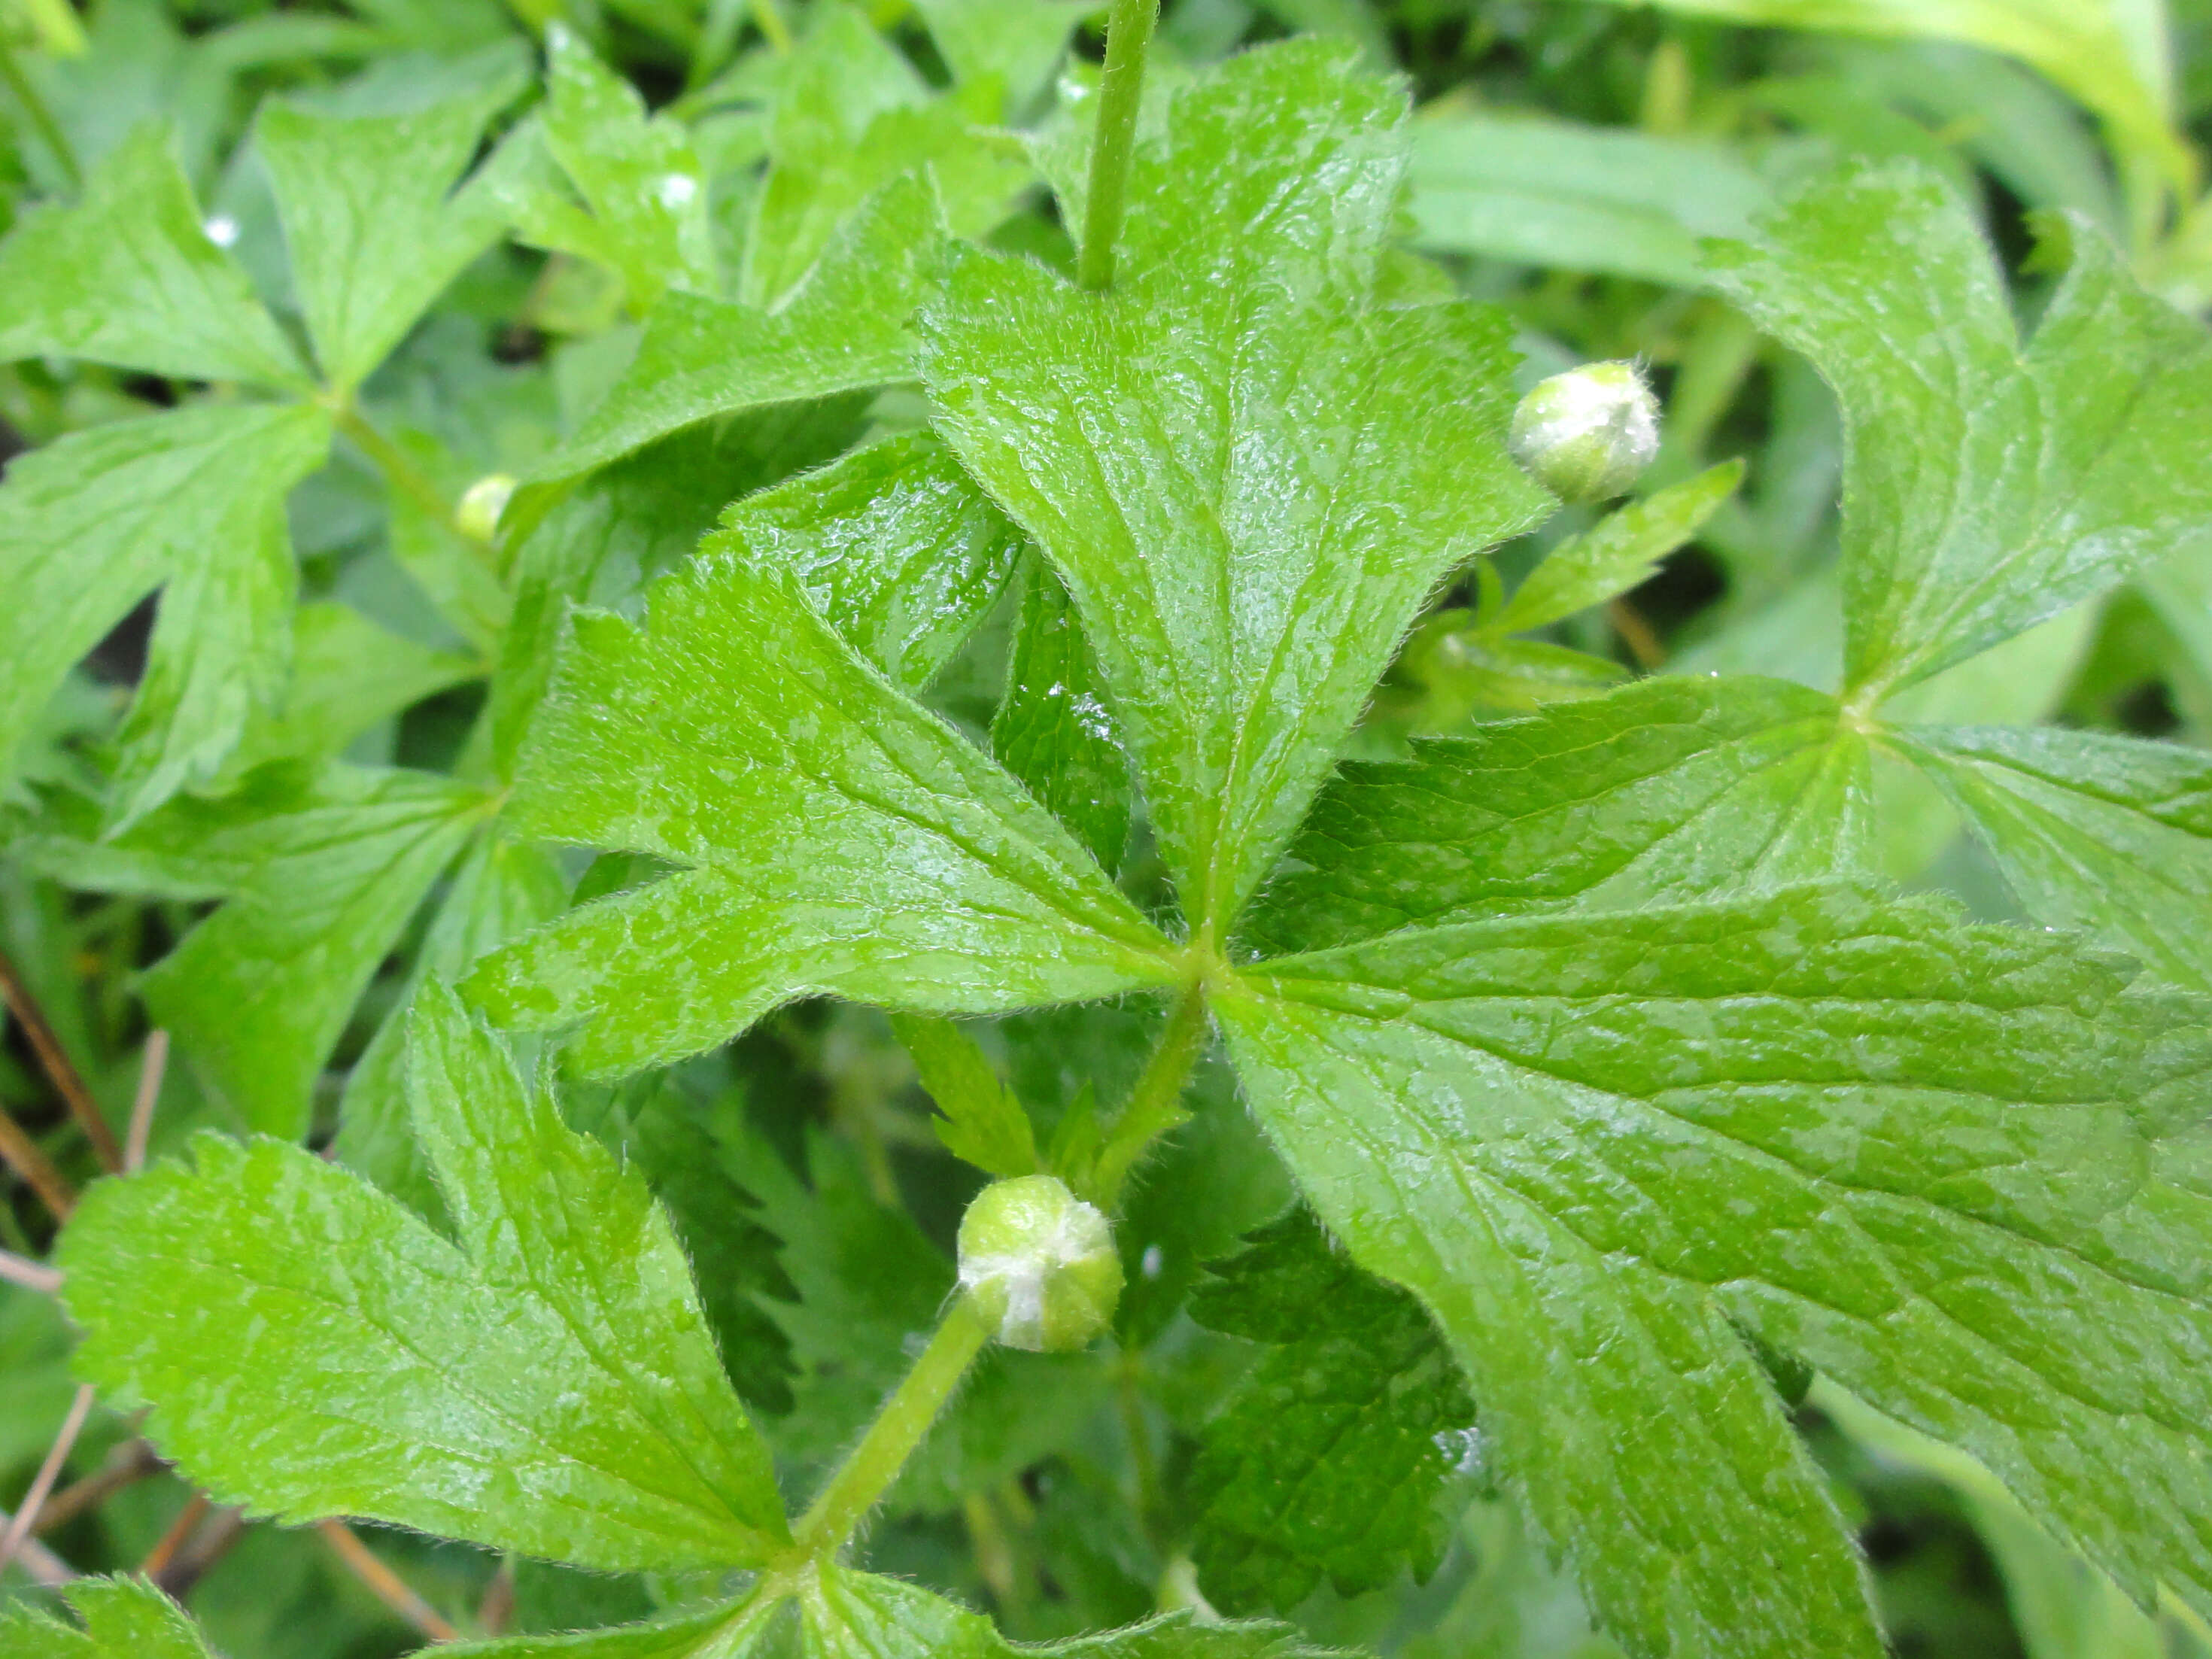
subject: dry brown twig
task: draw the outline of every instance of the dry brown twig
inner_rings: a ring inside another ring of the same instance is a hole
[[[389,1608],[434,1643],[454,1640],[458,1631],[367,1547],[358,1535],[342,1521],[326,1520],[318,1523],[318,1528],[337,1559]]]
[[[0,991],[44,1067],[92,1145],[104,1168],[112,1174],[124,1167],[123,1152],[88,1090],[33,994],[3,951],[0,953]]]
[[[52,1295],[60,1288],[63,1276],[58,1269],[4,1250],[0,1250],[0,1279],[29,1290]]]
[[[42,1507],[80,1433],[94,1399],[90,1385],[80,1385],[61,1428],[4,1534],[0,1536],[0,1571],[3,1571],[30,1538]]]
[[[124,1145],[123,1168],[125,1173],[134,1173],[143,1167],[146,1157],[154,1114],[165,1074],[169,1049],[169,1037],[166,1030],[156,1028],[149,1034],[143,1052],[139,1079]]]

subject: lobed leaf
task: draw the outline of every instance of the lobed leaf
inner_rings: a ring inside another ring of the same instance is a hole
[[[943,432],[971,471],[1042,548],[1074,599],[1139,761],[1160,844],[1196,927],[1222,931],[1281,849],[1412,617],[1447,570],[1533,518],[1541,499],[1504,455],[1510,361],[1501,320],[1459,304],[1393,309],[1376,302],[1377,266],[1403,165],[1403,99],[1395,87],[1358,74],[1342,49],[1299,42],[1245,54],[1173,100],[1167,141],[1139,145],[1129,183],[1129,218],[1113,289],[1087,294],[1029,261],[963,248],[952,256],[944,295],[924,308],[922,367]]]
[[[1720,289],[1768,331],[1811,358],[1842,403],[1847,441],[1843,536],[1847,692],[1877,700],[2065,610],[2183,546],[2198,545],[2212,501],[2212,482],[2197,463],[2203,433],[2212,429],[2212,334],[2140,289],[2103,234],[2075,218],[2044,221],[2046,259],[2064,258],[2065,274],[2026,345],[2017,337],[2002,277],[1966,210],[1932,178],[1907,169],[1850,169],[1797,194],[1765,222],[1760,245],[1711,244],[1708,252]]]
[[[262,404],[193,408],[72,433],[11,463],[0,491],[0,581],[10,600],[0,615],[0,777],[5,777],[23,735],[70,671],[155,586],[165,589],[146,671],[122,730],[113,817],[124,823],[157,806],[183,785],[211,778],[257,715],[278,701],[289,661],[291,600],[296,580],[283,517],[285,495],[326,453],[330,424],[318,410]]]
[[[2044,1523],[2066,1530],[2140,1598],[2163,1581],[2203,1599],[2212,1586],[2212,1506],[2203,1484],[2212,1331],[2200,1099],[2211,1055],[2202,1006],[2149,989],[2060,936],[1961,927],[1933,905],[1803,888],[1740,903],[1505,920],[1424,930],[1252,969],[1217,1005],[1253,1101],[1318,1212],[1364,1265],[1417,1291],[1455,1344],[1504,1467],[1548,1533],[1568,1546],[1597,1608],[1639,1653],[1877,1651],[1850,1551],[1737,1327],[1989,1463]]]
[[[672,290],[653,309],[635,361],[565,446],[539,466],[534,476],[544,482],[572,478],[638,449],[652,441],[716,416],[882,385],[911,374],[912,339],[906,325],[939,260],[941,231],[929,181],[908,175],[884,186],[845,219],[798,287],[773,311]]]
[[[921,1085],[944,1115],[933,1125],[939,1138],[951,1152],[993,1176],[1012,1178],[1037,1174],[1041,1165],[1030,1122],[1019,1100],[999,1077],[975,1041],[951,1021],[912,1015],[894,1015],[892,1030],[915,1061]]]
[[[456,1228],[453,1242],[353,1174],[286,1143],[199,1138],[191,1166],[173,1163],[90,1190],[62,1243],[70,1314],[86,1333],[78,1370],[113,1396],[149,1407],[149,1433],[191,1478],[225,1498],[290,1521],[350,1514],[600,1569],[663,1571],[760,1565],[787,1534],[769,1461],[722,1372],[680,1249],[642,1182],[597,1143],[564,1127],[550,1100],[527,1089],[503,1049],[441,987],[424,988],[411,1020],[410,1085],[416,1126]]]
[[[1587,532],[1557,544],[1521,584],[1487,627],[1498,634],[1523,632],[1551,625],[1641,585],[1658,572],[1658,562],[1686,544],[1735,490],[1745,471],[1741,459],[1720,464],[1692,477],[1613,510]]]
[[[0,362],[55,353],[180,378],[294,387],[306,380],[297,355],[257,297],[245,272],[209,235],[166,126],[150,123],[138,125],[88,176],[80,201],[27,213],[0,247],[0,292],[9,295],[8,315],[0,320]]]
[[[1839,729],[1832,700],[1791,683],[1747,677],[1645,679],[1594,701],[1553,705],[1531,716],[1481,724],[1468,737],[1418,741],[1410,763],[1347,763],[1323,790],[1284,865],[1245,921],[1244,939],[1267,954],[1327,947],[1418,926],[1437,926],[1543,908],[1625,908],[1653,898],[1697,896],[1753,885],[1826,878],[1862,860],[1871,804],[1864,741]]]
[[[264,106],[257,123],[254,143],[276,194],[298,295],[325,378],[335,392],[349,394],[382,362],[441,291],[507,228],[497,161],[461,185],[489,120],[515,95],[513,80],[498,76],[443,101],[398,114],[334,116],[276,100]]]
[[[2212,769],[2199,753],[2172,744],[2055,728],[1917,727],[1896,730],[1890,737],[1942,785],[2032,914],[2051,924],[2089,929],[2134,953],[2160,975],[2192,989],[2212,992]]]
[[[898,1007],[974,1012],[1104,995],[1170,980],[1168,946],[1043,809],[951,728],[908,701],[822,619],[788,570],[752,564],[727,546],[653,587],[642,628],[607,615],[579,615],[562,672],[525,744],[509,818],[524,835],[657,856],[684,867],[657,884],[591,903],[477,966],[467,991],[504,1023],[529,1029],[583,1026],[572,1051],[578,1065],[596,1074],[633,1071],[721,1043],[770,1008],[802,994],[838,994]]]

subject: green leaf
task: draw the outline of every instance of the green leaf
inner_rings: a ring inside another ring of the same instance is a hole
[[[775,311],[672,290],[653,311],[634,362],[563,448],[539,466],[534,477],[547,481],[570,477],[621,457],[661,436],[718,416],[885,384],[911,375],[912,343],[906,324],[939,261],[941,235],[937,210],[927,180],[910,176],[887,185],[845,220],[799,288]]]
[[[1870,809],[1864,741],[1839,730],[1833,701],[1790,683],[1754,678],[1653,678],[1594,701],[1551,706],[1534,716],[1480,725],[1466,738],[1419,741],[1410,763],[1347,763],[1320,796],[1285,865],[1245,922],[1245,937],[1266,953],[1323,948],[1397,930],[1564,906],[1603,909],[1726,890],[1739,884],[1822,878],[1854,862]]]
[[[857,451],[829,466],[731,505],[702,549],[763,568],[780,568],[792,573],[818,610],[859,653],[895,682],[917,690],[933,678],[982,622],[1010,579],[1023,544],[1021,537],[936,439],[914,433]]]
[[[435,1222],[446,1213],[414,1127],[406,1093],[406,1033],[414,996],[430,980],[457,981],[481,956],[561,914],[568,901],[568,884],[552,854],[542,848],[518,843],[495,828],[475,841],[455,868],[415,957],[405,990],[378,1028],[346,1079],[333,1155]]]
[[[1765,223],[1762,246],[1714,244],[1709,251],[1721,289],[1771,333],[1811,358],[1842,402],[1848,434],[1844,528],[1847,692],[1876,699],[2075,605],[2203,536],[2212,484],[2197,459],[2212,422],[2212,340],[2202,325],[2141,291],[2103,235],[2077,220],[2045,218],[2045,260],[2064,259],[2065,274],[2027,344],[2019,343],[2002,276],[1967,211],[1929,176],[1905,170],[1850,170],[1799,194]]]
[[[166,126],[149,124],[137,128],[88,177],[81,200],[70,206],[51,205],[27,215],[0,247],[0,292],[9,295],[8,313],[0,322],[0,362],[55,353],[180,378],[296,386],[305,379],[298,356],[257,298],[244,271],[209,237]]]
[[[978,236],[995,225],[1034,175],[1020,137],[975,125],[955,100],[930,99],[917,73],[854,8],[841,3],[825,7],[784,71],[769,139],[772,166],[756,206],[737,297],[748,305],[773,310],[789,295],[827,248],[840,222],[872,194],[894,179],[927,169],[949,227],[956,235]]]
[[[860,430],[865,394],[848,394],[793,406],[751,410],[667,436],[596,471],[550,507],[525,538],[514,558],[515,598],[489,695],[494,761],[500,775],[508,777],[530,719],[550,682],[570,604],[632,608],[646,582],[687,561],[731,501],[802,468],[826,462],[845,449]]]
[[[1807,27],[1883,37],[1960,41],[2014,57],[2032,64],[2110,123],[2125,143],[2171,173],[2188,168],[2179,141],[2168,127],[2172,102],[2172,69],[2162,8],[2129,0],[1658,0],[1670,9],[1753,25]],[[1615,3],[1645,3],[1648,0],[1615,0]]]
[[[231,899],[144,975],[142,984],[150,1018],[171,1030],[198,1076],[251,1129],[295,1139],[310,1127],[315,1084],[362,993],[431,885],[479,823],[485,806],[477,791],[425,774],[331,767],[310,785],[281,780],[217,805],[179,803],[112,842],[115,857],[144,854],[169,864],[155,890],[219,890]],[[82,873],[97,886],[103,873],[95,865]],[[183,868],[163,856],[181,851]]]
[[[1042,547],[1076,602],[1139,760],[1160,843],[1195,927],[1221,931],[1281,849],[1411,618],[1444,573],[1536,515],[1541,499],[1504,454],[1510,359],[1500,319],[1456,303],[1397,310],[1376,304],[1376,268],[1402,169],[1403,99],[1395,87],[1356,73],[1344,49],[1303,41],[1243,54],[1173,101],[1168,141],[1139,147],[1115,288],[1102,295],[1076,289],[1033,262],[963,248],[952,258],[945,295],[924,311],[924,373],[944,431],[971,471]]]
[[[1698,260],[1700,237],[1743,234],[1771,198],[1767,183],[1735,153],[1717,143],[1473,111],[1432,114],[1414,124],[1410,197],[1417,246],[1429,252],[1474,254],[1531,265],[1623,276],[1684,288],[1703,288],[1709,280]]]
[[[545,839],[652,854],[688,867],[660,883],[590,904],[478,966],[467,989],[503,1023],[534,1030],[585,1024],[572,1053],[585,1072],[610,1075],[712,1048],[792,997],[817,994],[938,1012],[981,1012],[1109,994],[1171,978],[1168,946],[1043,809],[951,728],[912,703],[840,638],[786,570],[752,566],[726,548],[653,587],[642,628],[607,614],[580,614],[561,673],[525,745],[509,817],[520,832]]]
[[[211,775],[258,708],[276,701],[287,663],[293,568],[282,514],[287,490],[322,458],[329,427],[319,412],[294,405],[198,407],[74,433],[12,462],[0,492],[0,588],[9,599],[0,612],[0,777],[9,770],[17,746],[65,676],[152,588],[168,584],[144,680],[126,723],[118,807],[126,817],[146,811],[186,781]]]
[[[1066,52],[1069,36],[1085,15],[1089,0],[917,0],[917,7],[939,52],[963,85],[994,84],[1003,109],[1018,115],[1036,101]]]
[[[212,523],[191,527],[210,539],[181,540],[169,501],[157,504],[163,526],[156,534],[176,551],[163,588],[144,672],[117,737],[110,823],[120,828],[151,811],[183,787],[214,779],[245,738],[255,717],[282,704],[292,668],[292,621],[298,580],[286,513],[287,494],[327,457],[331,427],[322,410],[305,404],[256,411],[262,420],[232,423],[231,441],[204,449],[198,460],[214,476],[185,487],[221,492],[223,500]]]
[[[2158,974],[2186,988],[2212,992],[2212,767],[2201,752],[2168,744],[2053,728],[1907,727],[1893,730],[1888,738],[1930,773],[1967,820],[2031,915],[2048,923],[2090,930],[2134,953]]]
[[[335,392],[349,394],[382,362],[452,279],[498,237],[507,222],[497,160],[459,189],[488,122],[518,90],[513,78],[495,76],[489,82],[423,108],[397,114],[331,115],[274,100],[264,106],[256,125],[256,147],[276,193],[295,286],[324,375]]]
[[[798,1589],[652,1625],[559,1637],[528,1637],[448,1647],[453,1659],[1014,1659],[1018,1656],[1063,1656],[1065,1659],[1328,1659],[1279,1625],[1200,1625],[1187,1613],[1173,1613],[1123,1631],[1038,1645],[1009,1644],[984,1617],[901,1580],[827,1565]]]
[[[580,205],[548,182],[514,192],[518,230],[526,241],[594,259],[620,274],[630,306],[643,313],[672,285],[710,294],[716,289],[705,169],[682,125],[667,115],[647,118],[642,100],[629,82],[607,69],[569,29],[556,23],[547,29],[549,96],[541,126],[544,146],[582,201]]]
[[[1030,1122],[1019,1100],[1001,1080],[973,1038],[951,1020],[911,1015],[893,1015],[893,1031],[915,1060],[921,1081],[944,1116],[933,1126],[948,1150],[991,1175],[1010,1178],[1036,1174],[1041,1167]]]
[[[1629,671],[1616,661],[1541,640],[1503,637],[1482,623],[1475,611],[1456,607],[1429,613],[1407,639],[1374,707],[1380,725],[1401,727],[1413,737],[1457,734],[1480,720],[1486,711],[1528,712],[1558,702],[1593,698],[1615,689],[1629,678]]]
[[[292,614],[292,674],[275,708],[252,720],[223,768],[223,777],[234,781],[255,767],[278,761],[319,762],[335,759],[362,732],[431,696],[483,673],[482,665],[460,653],[434,649],[386,629],[349,605],[319,602],[300,605]]]
[[[2044,1523],[2066,1530],[2140,1598],[2162,1581],[2203,1596],[2212,1583],[2212,1500],[2202,1481],[2212,1377],[2196,1358],[2212,1338],[2198,1101],[2212,1054],[2203,1004],[2127,984],[2127,971],[2055,934],[1960,927],[1939,906],[1802,888],[1745,903],[1515,919],[1419,931],[1252,970],[1217,1004],[1250,1097],[1317,1211],[1364,1266],[1418,1292],[1455,1344],[1503,1468],[1548,1533],[1566,1544],[1598,1608],[1638,1652],[1705,1652],[1716,1631],[1733,1654],[1877,1651],[1852,1557],[1737,1325],[1901,1419],[1983,1457]]]
[[[0,1607],[0,1638],[11,1659],[210,1659],[210,1651],[181,1608],[144,1578],[89,1578],[72,1580],[64,1592],[70,1607],[84,1623],[82,1630],[64,1624],[18,1599]]]
[[[1114,716],[1104,701],[1107,688],[1063,584],[1047,567],[1033,560],[1024,585],[1002,702],[990,731],[996,757],[1110,871],[1118,870],[1128,842],[1133,810],[1130,762]]]
[[[1442,1559],[1450,1521],[1437,1499],[1475,1413],[1455,1363],[1418,1300],[1404,1290],[1371,1277],[1336,1252],[1308,1212],[1300,1209],[1258,1233],[1193,1292],[1191,1316],[1206,1327],[1270,1347],[1203,1431],[1190,1483],[1199,1516],[1192,1552],[1207,1600],[1231,1612],[1293,1609],[1325,1576],[1338,1595],[1352,1595],[1389,1585],[1407,1565],[1425,1581]]]
[[[787,1534],[767,1455],[720,1370],[680,1248],[642,1182],[595,1141],[567,1130],[550,1099],[526,1089],[503,1048],[439,986],[419,992],[410,1035],[410,1090],[419,1132],[457,1227],[453,1243],[353,1174],[286,1143],[199,1138],[193,1167],[171,1163],[89,1191],[63,1243],[70,1315],[87,1334],[77,1364],[104,1391],[151,1408],[148,1432],[191,1479],[225,1498],[290,1521],[350,1514],[601,1570],[757,1566]]]
[[[1591,530],[1554,546],[1487,626],[1501,635],[1548,626],[1641,585],[1656,573],[1659,562],[1686,543],[1734,492],[1744,473],[1741,460],[1726,462],[1607,514]]]
[[[791,1286],[778,1261],[780,1241],[762,1222],[760,1203],[726,1170],[721,1152],[744,1103],[732,1094],[701,1100],[675,1079],[660,1077],[612,1087],[579,1087],[569,1091],[567,1116],[572,1126],[594,1134],[643,1175],[666,1210],[699,1283],[702,1304],[726,1370],[746,1402],[769,1413],[788,1413],[793,1406],[790,1348],[781,1329],[762,1306],[762,1297],[789,1294]]]

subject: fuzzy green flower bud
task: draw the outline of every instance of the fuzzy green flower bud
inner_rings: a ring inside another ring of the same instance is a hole
[[[1626,494],[1659,448],[1659,405],[1632,362],[1610,362],[1588,365],[1543,380],[1519,403],[1511,424],[1509,444],[1515,459],[1553,493],[1570,502],[1594,502]]]
[[[489,544],[494,540],[501,517],[519,482],[514,476],[495,472],[478,478],[463,494],[454,510],[454,527],[462,534],[477,542]]]
[[[1038,1175],[1000,1181],[981,1192],[964,1214],[958,1233],[959,1282],[1001,1343],[1032,1352],[1069,1352],[1085,1346],[1107,1327],[1118,1302],[1124,1278],[1107,1217],[1053,1176]]]

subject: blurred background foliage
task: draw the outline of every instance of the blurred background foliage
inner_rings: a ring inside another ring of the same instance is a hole
[[[1168,0],[1158,48],[1161,77],[1287,32],[1336,33],[1406,76],[1418,104],[1406,242],[1430,259],[1408,276],[1498,302],[1518,322],[1529,380],[1584,358],[1638,357],[1667,397],[1667,443],[1646,494],[1741,456],[1745,481],[1632,592],[1522,633],[1488,626],[1475,572],[1417,629],[1357,742],[1363,754],[1401,753],[1407,738],[1601,689],[1639,671],[1747,669],[1832,686],[1839,657],[1833,578],[1840,423],[1818,378],[1700,286],[1697,239],[1738,231],[1789,181],[1840,155],[1918,158],[1978,206],[2032,317],[2045,290],[2029,256],[2032,215],[2065,209],[2105,227],[2176,307],[2212,307],[2212,0]],[[1431,1515],[1394,1575],[1251,1565],[1210,1520],[1209,1427],[1297,1381],[1304,1350],[1208,1326],[1194,1288],[1289,1200],[1285,1179],[1217,1068],[1194,1091],[1195,1118],[1146,1175],[1121,1234],[1131,1282],[1114,1341],[1083,1356],[994,1358],[899,1486],[871,1559],[992,1607],[1012,1635],[1033,1638],[1122,1622],[1189,1598],[1291,1613],[1316,1637],[1419,1659],[1562,1659],[1613,1653],[1486,1478],[1479,1431],[1448,1435]],[[762,301],[805,264],[741,258],[763,215],[851,202],[871,183],[866,78],[798,73],[838,0],[0,0],[0,230],[34,200],[63,198],[146,120],[167,121],[215,240],[233,249],[278,314],[297,315],[269,181],[246,135],[269,93],[356,112],[404,111],[462,88],[513,83],[509,126],[532,103],[542,39],[558,25],[622,72],[707,179],[707,201],[679,257],[745,273]],[[679,1221],[733,1374],[797,1483],[836,1453],[899,1373],[949,1285],[951,1229],[979,1178],[937,1145],[907,1056],[870,1012],[815,1004],[782,1012],[723,1054],[572,1102],[574,1115],[641,1166]],[[445,500],[489,473],[524,473],[569,435],[628,362],[663,274],[599,258],[588,215],[556,191],[517,202],[514,237],[476,261],[362,391],[361,409]],[[1866,1547],[1896,1651],[1959,1659],[2125,1659],[2212,1651],[2177,1614],[2153,1620],[2027,1523],[1985,1474],[1815,1385],[1800,1417]],[[422,1640],[319,1536],[202,1513],[123,1421],[94,1412],[30,1558],[11,1565],[0,1594],[35,1594],[39,1559],[90,1572],[156,1563],[231,1659],[374,1659]],[[342,733],[350,759],[443,769],[458,763],[483,704],[483,657],[436,591],[446,530],[390,485],[386,464],[346,443],[289,505],[305,598],[365,620],[386,696]],[[958,229],[1064,262],[1068,240],[1006,128],[1045,134],[1095,76],[1102,9],[1080,0],[869,0],[865,17],[968,135]],[[2179,562],[1916,690],[1926,719],[2073,725],[2202,744],[2212,736],[2212,557]],[[208,908],[72,889],[0,846],[0,945],[106,1114],[127,1113],[148,1032],[134,982]],[[457,1629],[551,1630],[639,1616],[685,1595],[681,1583],[588,1577],[393,1534],[370,1534],[376,1554]],[[1044,1133],[1127,1087],[1150,1035],[1138,1012],[1092,1008],[976,1026]],[[17,1504],[71,1403],[67,1334],[49,1297],[0,1284],[0,1504]],[[0,458],[209,389],[43,359],[0,368]],[[94,775],[145,659],[151,599],[82,665],[30,743],[24,786]],[[2017,910],[1931,786],[1899,772],[1885,820],[1890,872],[2000,916]],[[79,1182],[97,1166],[17,1020],[0,1044],[0,1103]],[[332,1138],[345,1085],[423,949],[426,915],[386,960],[316,1085],[318,1143]],[[1006,669],[1003,615],[931,690],[935,705],[974,732],[988,726]],[[916,396],[896,391],[839,418],[827,448],[761,463],[760,480],[923,417]],[[154,1150],[231,1116],[181,1063],[164,1078]],[[767,204],[764,163],[793,155],[793,110],[821,127],[811,197]],[[0,1203],[0,1248],[42,1256],[53,1218],[15,1183]],[[1594,520],[1579,509],[1498,558],[1509,580]],[[584,878],[601,892],[635,877],[604,865]],[[1326,1466],[1305,1504],[1328,1510]]]

